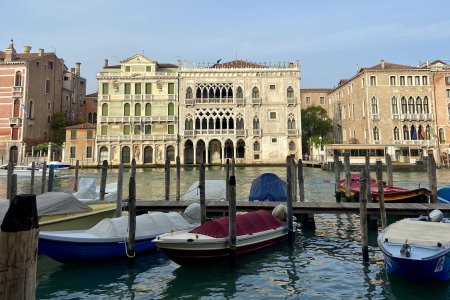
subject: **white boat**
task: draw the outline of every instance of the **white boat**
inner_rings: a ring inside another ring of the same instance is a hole
[[[86,230],[62,231],[41,231],[39,234],[39,253],[44,254],[57,261],[66,262],[94,261],[127,257],[128,221],[128,216],[103,220],[90,229]],[[172,231],[187,230],[197,227],[200,214],[200,207],[198,203],[193,203],[187,208],[183,214],[172,212],[167,213],[157,212],[136,216],[136,222],[135,245],[134,249],[136,254],[153,250],[157,250],[153,240],[158,235]],[[190,220],[195,214],[197,219],[197,224],[192,224],[182,217],[186,214],[190,214]]]
[[[188,230],[163,234],[157,237],[154,242],[169,258],[180,265],[204,263],[225,259],[231,255],[229,240],[229,226],[228,217],[223,217],[218,219],[208,221],[193,230]],[[236,254],[242,254],[258,250],[278,243],[286,239],[288,232],[287,223],[279,220],[269,212],[264,210],[260,210],[236,215],[237,240],[236,247]]]
[[[212,201],[225,201],[226,197],[226,180],[205,180],[205,200],[207,201],[211,200]],[[200,201],[200,196],[199,181],[196,181],[189,187],[186,193],[180,196],[180,200],[185,201]]]
[[[78,191],[73,193],[76,198],[81,201],[95,201],[100,199],[100,186],[96,186],[96,179],[91,177],[81,177],[79,181],[78,187]],[[117,201],[117,183],[108,183],[105,187],[105,202],[113,202]]]
[[[450,280],[450,219],[443,218],[442,212],[435,210],[431,212],[429,217],[411,218],[401,220],[390,225],[383,230],[379,235],[377,241],[379,246],[383,253],[387,271],[411,282],[442,281]]]
[[[69,164],[65,164],[59,161],[51,161],[47,163],[47,168],[50,168],[51,165],[53,165],[54,169],[69,169],[71,165]]]
[[[31,166],[19,165],[15,166],[14,165],[13,173],[18,175],[19,176],[31,176]],[[43,172],[42,168],[36,167],[35,166],[34,172],[34,176],[38,177],[42,177],[43,176]],[[0,176],[7,176],[7,170],[8,166],[7,164],[5,165],[1,165],[0,168]],[[61,171],[59,170],[54,170],[54,176],[57,177],[61,177]],[[49,173],[48,169],[46,172],[46,176],[48,177]]]

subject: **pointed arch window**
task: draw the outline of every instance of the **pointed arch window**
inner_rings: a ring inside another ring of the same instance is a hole
[[[193,121],[191,116],[189,115],[187,115],[185,121],[185,130],[193,130]]]
[[[394,96],[391,100],[392,114],[398,114],[398,107],[397,98],[395,97]]]
[[[378,114],[378,109],[377,98],[373,97],[371,100],[372,114]]]
[[[192,99],[192,88],[190,87],[188,87],[186,91],[186,99]]]
[[[259,89],[256,87],[255,86],[252,90],[252,97],[253,99],[260,98],[259,95],[260,97],[259,93]]]
[[[258,117],[254,117],[253,122],[253,129],[260,129],[259,117],[258,119]]]
[[[407,126],[405,124],[403,127],[403,140],[409,140],[409,130]]]
[[[413,125],[411,125],[410,134],[411,141],[412,140],[417,140],[417,131],[415,126]]]
[[[244,128],[244,122],[243,118],[241,114],[238,114],[236,123],[236,128],[239,130],[243,130]]]
[[[416,108],[417,114],[422,114],[423,112],[422,100],[421,97],[417,97],[416,102]]]
[[[260,143],[257,141],[255,141],[253,145],[253,149],[255,152],[259,152],[260,150]]]
[[[439,128],[439,132],[438,130],[439,135],[439,139],[440,143],[445,143],[445,132],[443,128]]]
[[[240,86],[237,88],[236,97],[238,99],[242,99],[243,97],[243,91],[241,87]]]
[[[426,128],[425,132],[426,136],[426,139],[429,140],[431,139],[431,129],[430,125],[427,125]]]
[[[410,97],[408,101],[409,110],[409,114],[415,114],[415,107],[414,98],[412,97]]]
[[[15,86],[22,86],[22,75],[20,71],[17,71],[15,75]]]
[[[394,126],[393,135],[393,139],[396,141],[400,140],[399,134],[399,130],[397,126],[395,128]]]
[[[374,141],[378,141],[380,140],[379,135],[379,131],[378,127],[374,127],[373,130],[373,135]]]
[[[423,104],[423,110],[425,114],[429,114],[429,106],[428,97],[424,97]]]
[[[406,114],[408,113],[407,108],[407,101],[405,97],[402,97],[401,100],[401,112],[402,114]]]
[[[290,114],[288,117],[288,129],[296,129],[296,124],[294,115]]]
[[[287,89],[287,98],[290,99],[294,98],[294,90],[290,85]]]

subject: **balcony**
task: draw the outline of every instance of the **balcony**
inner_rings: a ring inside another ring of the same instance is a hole
[[[125,94],[124,97],[124,101],[131,101],[131,95],[129,94]]]
[[[194,99],[186,99],[185,101],[185,105],[188,106],[189,105],[193,106],[195,103]]]
[[[145,101],[151,101],[153,99],[152,94],[145,94],[144,99],[145,97]]]
[[[195,104],[225,104],[225,103],[229,104],[233,104],[234,102],[233,98],[196,98],[195,100]]]
[[[22,97],[23,91],[23,87],[21,86],[13,86],[12,89],[13,97]]]
[[[261,136],[261,129],[254,129],[252,130],[253,136]]]
[[[410,120],[414,121],[418,119],[418,116],[414,114],[411,114],[410,116]]]
[[[401,117],[397,114],[393,114],[392,117],[393,120],[399,120],[400,118]]]
[[[103,116],[101,117],[100,118],[100,122],[103,123],[139,123],[142,121],[141,120],[145,122],[176,122],[177,120],[177,116],[127,116],[107,117]]]
[[[142,99],[142,95],[140,94],[135,94],[134,96],[133,94],[133,99],[137,101],[141,101]]]
[[[176,95],[174,94],[169,94],[168,97],[168,102],[174,102],[176,99]]]
[[[296,105],[297,103],[297,98],[288,98],[287,101],[288,105]]]
[[[99,135],[96,137],[98,141],[115,142],[115,141],[119,142],[124,141],[176,141],[177,139],[177,135],[175,134],[161,134],[159,135],[117,135],[113,136],[103,135]]]
[[[380,120],[380,115],[378,114],[372,114],[371,117],[371,119],[376,121]]]
[[[237,105],[245,105],[245,98],[236,98],[235,100]]]
[[[433,120],[433,115],[431,114],[425,114],[425,119],[426,121],[430,121]]]
[[[409,115],[405,114],[401,114],[400,117],[401,120],[404,121],[409,120]]]
[[[187,137],[192,137],[196,136],[194,134],[194,130],[185,130],[184,132],[184,136]]]
[[[261,105],[262,101],[261,102],[261,98],[252,98],[252,105]]]
[[[101,95],[101,98],[99,98],[103,101],[109,101],[110,99],[110,95]]]
[[[239,137],[246,137],[247,135],[247,130],[243,129],[237,129],[236,132],[236,136]]]
[[[14,127],[20,127],[21,125],[21,118],[17,117],[12,117],[14,118],[9,118],[9,126]]]
[[[297,129],[288,129],[288,136],[293,136],[297,137],[299,133],[299,130]]]

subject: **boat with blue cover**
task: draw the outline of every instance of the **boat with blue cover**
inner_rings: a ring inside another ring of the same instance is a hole
[[[284,181],[275,174],[271,173],[264,173],[253,180],[250,191],[249,197],[249,201],[287,201],[287,193],[286,182]]]
[[[388,226],[379,234],[377,241],[380,248],[383,253],[387,271],[411,282],[446,281],[450,279],[450,219],[443,218],[442,212],[435,210],[428,215],[424,217],[403,219]]]
[[[450,204],[450,186],[445,186],[447,187],[442,187],[438,189],[437,193],[438,203],[441,203]]]

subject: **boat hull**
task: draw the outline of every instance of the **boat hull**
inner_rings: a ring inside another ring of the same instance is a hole
[[[39,240],[38,252],[46,255],[55,260],[66,263],[69,262],[93,261],[106,260],[127,257],[127,252],[126,250],[127,244],[124,239],[114,241],[102,242],[82,242],[60,241],[50,239],[45,237],[45,235],[40,235]],[[152,241],[154,237],[149,238],[139,239],[135,240],[135,253],[137,254],[156,250],[156,246]]]
[[[228,259],[232,253],[226,238],[220,238],[216,239],[212,238],[204,240],[187,239],[181,240],[178,239],[173,241],[167,240],[162,241],[157,238],[155,242],[160,249],[172,260],[178,264],[183,265],[209,263]],[[274,245],[282,241],[287,239],[287,232],[286,228],[279,228],[279,229],[246,236],[239,236],[235,254],[240,255],[248,253]],[[191,234],[192,238],[196,234]]]

